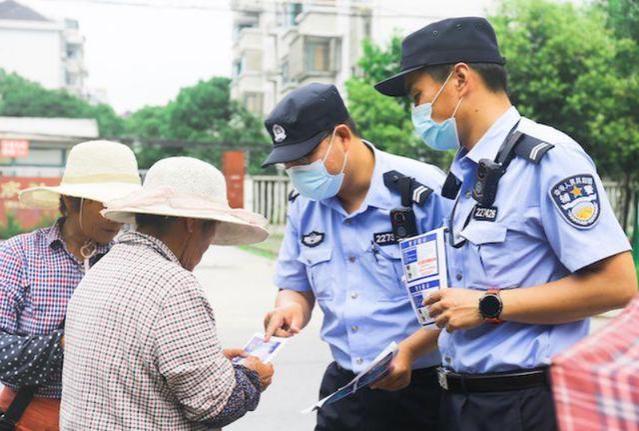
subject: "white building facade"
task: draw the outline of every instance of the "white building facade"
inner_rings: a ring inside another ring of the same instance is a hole
[[[9,72],[14,72],[30,80],[35,81],[50,89],[65,89],[78,96],[86,95],[85,84],[87,73],[84,61],[84,37],[80,34],[78,22],[70,19],[54,21],[23,5],[12,0],[0,2],[0,67]]]
[[[44,118],[22,117],[0,117],[0,176],[34,177],[39,176],[59,177],[64,169],[68,153],[73,146],[81,142],[99,138],[99,132],[98,124],[95,119]]]
[[[495,0],[309,0],[300,1],[280,0],[231,0],[231,6],[234,12],[233,33],[233,66],[231,96],[258,116],[267,115],[277,102],[294,88],[312,82],[334,83],[343,93],[345,82],[357,72],[357,64],[362,54],[362,43],[367,37],[377,43],[386,44],[395,33],[403,36],[432,22],[446,17],[472,15],[485,16],[495,4]]]

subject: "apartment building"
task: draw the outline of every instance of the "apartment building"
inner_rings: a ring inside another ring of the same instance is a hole
[[[475,15],[484,16],[496,0],[419,0],[307,0],[301,1],[279,0],[231,0],[231,7],[234,12],[233,31],[233,59],[231,95],[255,114],[261,116],[267,114],[278,101],[290,91],[298,86],[311,82],[333,83],[343,92],[345,82],[357,71],[357,63],[362,54],[362,41],[367,37],[378,43],[385,43],[395,34],[404,35],[436,20],[452,16]]]
[[[87,75],[84,59],[84,38],[80,32],[78,22],[72,19],[52,20],[32,9],[13,0],[0,1],[0,67],[9,72],[14,72],[26,78],[37,82],[50,89],[65,89],[74,94],[81,96],[86,95],[85,82]]]

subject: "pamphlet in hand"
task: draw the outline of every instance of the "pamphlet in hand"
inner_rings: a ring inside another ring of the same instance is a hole
[[[257,356],[262,362],[267,363],[272,361],[282,348],[286,342],[286,338],[271,337],[269,342],[264,342],[264,333],[255,333],[244,347],[245,352],[250,356]],[[237,357],[232,360],[233,363],[243,364],[244,358],[240,357]]]
[[[445,242],[445,228],[439,228],[417,236],[399,242],[404,273],[403,281],[408,293],[414,310],[420,324],[424,326],[433,324],[435,320],[430,317],[427,309],[423,304],[424,299],[431,293],[437,290],[448,287]]]
[[[365,370],[360,373],[349,383],[332,394],[321,400],[312,406],[302,411],[305,415],[321,408],[326,405],[332,404],[355,393],[360,389],[371,385],[381,380],[389,374],[390,370],[390,366],[398,351],[398,346],[394,341],[385,348]]]

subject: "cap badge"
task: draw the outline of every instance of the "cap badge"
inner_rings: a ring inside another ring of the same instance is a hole
[[[286,133],[285,129],[280,125],[278,124],[274,124],[272,130],[275,142],[279,143],[285,140],[287,136]]]

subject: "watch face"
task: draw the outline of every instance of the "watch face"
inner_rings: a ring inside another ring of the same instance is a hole
[[[501,311],[501,301],[497,296],[492,294],[488,294],[481,299],[480,304],[480,312],[484,318],[498,318]]]

